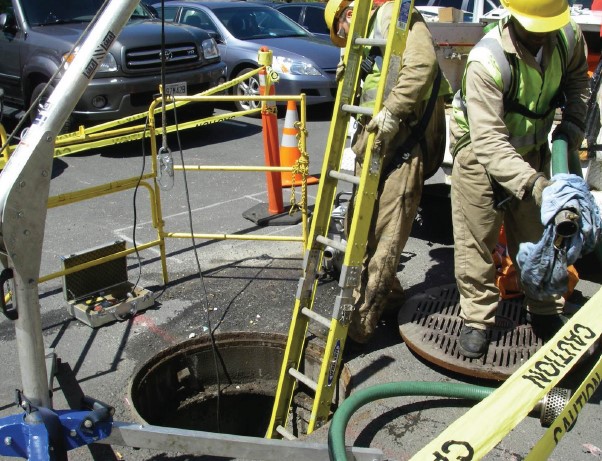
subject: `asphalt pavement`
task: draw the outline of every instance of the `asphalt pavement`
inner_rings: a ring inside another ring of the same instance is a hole
[[[218,335],[232,332],[283,335],[287,333],[303,260],[300,242],[236,240],[179,239],[167,240],[169,283],[163,285],[159,251],[154,247],[127,258],[129,280],[155,293],[156,303],[144,312],[94,329],[73,318],[68,311],[61,277],[39,284],[44,346],[54,350],[58,359],[53,391],[54,409],[78,408],[80,396],[87,395],[115,407],[114,420],[141,423],[133,406],[129,387],[142,366],[165,350],[191,340],[207,337],[210,328]],[[161,194],[161,203],[167,232],[223,233],[241,235],[301,236],[301,226],[258,226],[242,216],[248,209],[267,201],[264,173],[187,173],[185,177],[177,172],[174,188]],[[49,210],[42,259],[42,275],[59,270],[64,257],[116,240],[141,243],[155,238],[146,189],[113,194]],[[346,444],[381,449],[386,460],[407,460],[475,404],[469,401],[446,398],[402,397],[370,403],[355,414],[347,429]],[[451,213],[442,171],[427,184],[420,214],[401,259],[398,275],[409,299],[437,286],[454,283]],[[379,325],[374,340],[363,349],[346,357],[345,371],[354,377],[354,390],[388,382],[411,381],[477,384],[494,387],[501,384],[449,371],[423,359],[402,341],[396,316],[386,316]],[[176,163],[221,165],[264,164],[260,120],[242,118],[169,136],[168,142]],[[55,159],[51,196],[136,176],[149,169],[140,142]],[[573,429],[567,433],[549,459],[587,461],[602,459],[601,411],[602,390],[597,389],[584,406]],[[2,317],[0,327],[3,364],[0,391],[0,417],[21,413],[14,403],[14,391],[22,386],[13,322]],[[68,452],[71,460],[209,460],[218,458],[172,451],[93,444]],[[483,459],[492,460],[522,460],[545,431],[536,418],[526,417]],[[328,135],[329,107],[309,110],[308,147],[311,174],[318,176]],[[600,270],[584,268],[571,302],[581,305],[600,289]],[[326,277],[319,282],[317,305],[326,305],[337,293],[337,282]],[[575,385],[590,361],[579,365],[564,384]],[[308,440],[326,443],[326,428],[320,428]],[[317,186],[308,187],[310,205],[314,205]],[[253,421],[254,413],[236,416]]]

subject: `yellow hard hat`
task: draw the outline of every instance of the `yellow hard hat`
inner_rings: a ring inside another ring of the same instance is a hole
[[[325,7],[324,14],[325,21],[329,29],[332,42],[339,47],[346,47],[346,40],[338,36],[338,23],[339,17],[343,10],[350,6],[351,2],[350,0],[329,0]]]
[[[507,9],[512,16],[516,18],[523,27],[530,32],[541,33],[549,32],[557,30],[565,26],[570,20],[570,9],[567,0],[501,0],[502,6]]]

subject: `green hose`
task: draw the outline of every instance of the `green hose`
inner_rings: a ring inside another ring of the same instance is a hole
[[[496,389],[486,387],[464,384],[432,382],[395,382],[376,385],[369,388],[360,390],[350,395],[335,412],[328,433],[328,444],[330,461],[346,461],[345,432],[347,425],[354,412],[364,405],[373,401],[386,398],[405,396],[428,396],[460,398],[479,401],[490,395]]]
[[[552,143],[552,153],[551,157],[552,163],[552,176],[559,173],[571,173],[583,177],[579,156],[577,151],[568,152],[568,141],[563,135],[559,135]]]

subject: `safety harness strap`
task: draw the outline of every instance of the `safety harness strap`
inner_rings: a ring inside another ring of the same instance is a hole
[[[432,115],[439,92],[442,78],[442,72],[439,66],[437,72],[430,96],[423,114],[419,122],[412,127],[409,135],[396,151],[396,154],[393,160],[383,172],[383,177],[386,178],[396,169],[400,167],[407,159],[410,152],[417,144],[425,142],[425,132]],[[423,156],[428,154],[425,145],[421,145]]]

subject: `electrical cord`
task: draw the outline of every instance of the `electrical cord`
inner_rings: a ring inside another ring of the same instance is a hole
[[[206,315],[208,329],[212,350],[217,388],[216,399],[216,424],[217,432],[221,433],[220,416],[221,381],[220,383],[217,350],[213,329],[211,323],[208,298],[201,267],[195,240],[189,192],[186,171],[183,167],[183,177],[189,224],[193,249],[199,277],[201,284]],[[161,0],[161,21],[162,25],[161,38],[161,47],[162,51],[161,55],[162,115],[162,152],[168,152],[167,139],[166,105],[165,66],[165,27],[164,0]],[[175,129],[179,153],[182,166],[185,167],[183,152],[178,123],[175,100],[172,96]]]
[[[177,140],[177,145],[183,170],[183,180],[187,207],[187,211],[192,244],[199,277],[201,284],[207,324],[208,328],[214,362],[217,389],[216,400],[217,433],[221,433],[220,424],[220,405],[221,385],[219,376],[219,372],[217,352],[217,347],[215,342],[214,333],[211,322],[208,297],[197,249],[192,218],[191,204],[184,159],[181,139],[180,137],[175,99],[172,98],[174,107],[173,108],[175,129]]]
[[[136,256],[138,265],[138,277],[132,288],[132,292],[134,293],[140,282],[142,274],[142,263],[136,240],[137,216],[137,207],[136,203],[138,190],[142,180],[146,166],[146,159],[145,140],[149,122],[149,116],[147,116],[144,127],[142,137],[142,164],[140,174],[136,185],[134,189],[133,198],[133,218],[132,241]]]

